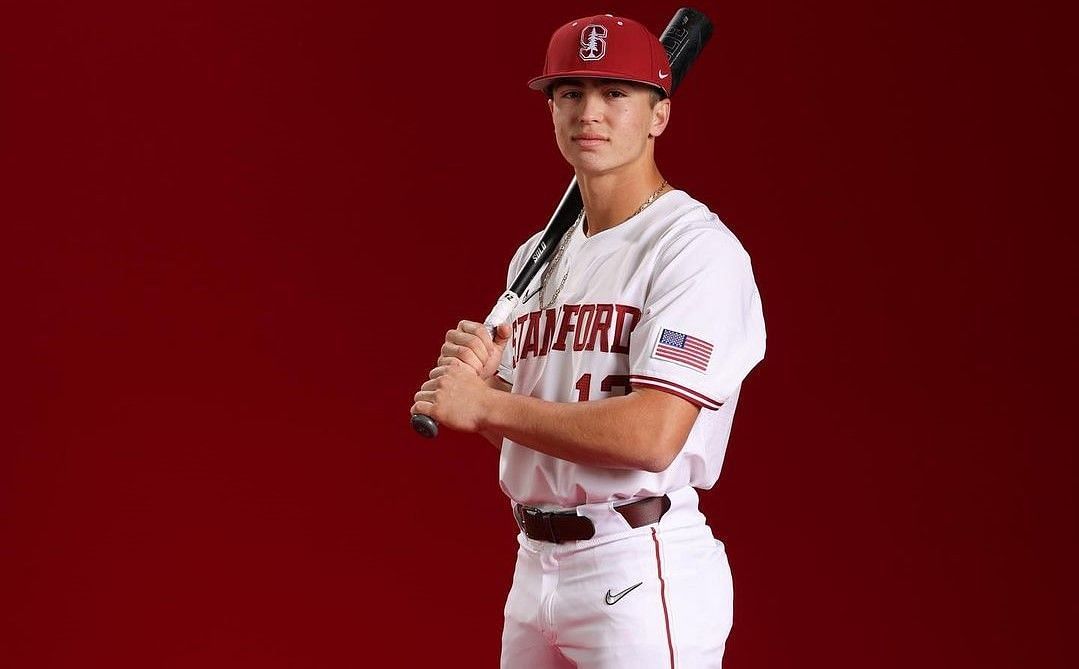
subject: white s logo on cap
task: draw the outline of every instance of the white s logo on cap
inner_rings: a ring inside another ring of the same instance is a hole
[[[596,24],[590,24],[582,30],[580,39],[581,47],[579,51],[580,58],[585,61],[594,61],[602,59],[605,55],[606,49],[606,40],[608,33],[606,27]]]

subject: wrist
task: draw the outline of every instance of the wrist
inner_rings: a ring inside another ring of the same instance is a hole
[[[480,401],[480,414],[478,418],[478,426],[480,430],[495,430],[501,422],[499,419],[502,409],[503,402],[511,394],[504,391],[498,390],[490,387],[486,387]]]
[[[487,366],[479,373],[480,377],[485,381],[486,381],[493,377],[498,375],[499,367],[499,362],[501,358],[500,354],[496,359],[494,363]]]

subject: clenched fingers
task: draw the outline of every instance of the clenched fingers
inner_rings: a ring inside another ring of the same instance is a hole
[[[447,367],[456,367],[458,366],[469,369],[478,374],[480,370],[464,362],[459,357],[441,356],[436,361],[436,369]],[[428,378],[434,378],[430,374]]]
[[[446,342],[469,347],[481,360],[486,361],[487,357],[493,352],[494,348],[493,342],[484,339],[474,334],[457,330],[449,330],[446,336]]]
[[[438,378],[446,373],[446,368],[437,368],[432,371],[432,378],[424,383],[419,390],[424,391],[433,390],[439,388],[440,382]]]
[[[416,402],[410,409],[410,414],[417,414],[430,415],[430,413],[433,409],[434,405],[429,402]]]
[[[435,367],[429,374],[429,379],[435,379],[446,374],[451,366],[460,365],[464,365],[457,358],[439,358],[439,366]]]
[[[479,372],[483,369],[485,360],[488,358],[485,351],[482,359],[474,349],[468,346],[454,343],[448,341],[443,344],[441,351],[441,356],[445,358],[455,358]]]
[[[458,330],[478,337],[489,350],[493,350],[494,344],[491,337],[491,334],[484,324],[465,320],[461,320],[458,325]]]

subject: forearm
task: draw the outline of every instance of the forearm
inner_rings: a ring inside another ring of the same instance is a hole
[[[485,439],[500,450],[505,435],[493,429],[481,429],[477,432]],[[498,392],[509,393],[512,387],[495,374],[485,382],[487,386]]]
[[[633,392],[628,395],[593,401],[560,403],[509,393],[488,393],[486,417],[480,432],[499,434],[542,453],[581,464],[607,468],[661,471],[667,467],[681,448],[696,416],[696,407],[655,390],[652,394]]]

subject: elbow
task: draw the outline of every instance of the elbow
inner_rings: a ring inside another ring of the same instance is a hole
[[[668,469],[680,453],[685,441],[684,434],[681,438],[673,437],[654,439],[650,439],[645,443],[641,444],[641,452],[643,456],[638,464],[639,469],[652,473],[660,473]]]
[[[635,415],[641,419],[633,422],[634,446],[633,452],[638,455],[635,464],[637,469],[657,474],[668,469],[679,455],[692,430],[698,414],[699,408],[659,390],[643,393],[634,392],[630,395],[643,404],[637,405]]]
[[[646,459],[639,467],[641,470],[653,473],[660,473],[666,470],[674,461],[674,457],[653,457],[655,458]]]
[[[685,426],[673,421],[667,421],[665,425],[660,425],[653,433],[643,432],[636,451],[642,455],[637,467],[653,474],[658,474],[667,470],[682,451],[689,434]],[[692,422],[689,427],[693,426]]]

